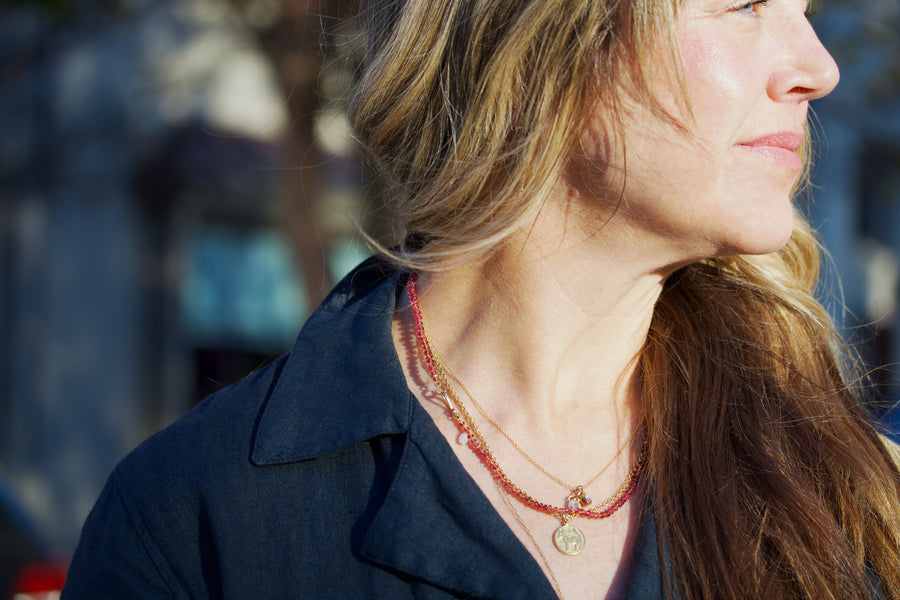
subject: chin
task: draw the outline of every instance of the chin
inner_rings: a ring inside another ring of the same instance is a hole
[[[757,226],[743,227],[727,240],[722,246],[725,251],[721,254],[730,255],[761,255],[776,252],[784,247],[790,239],[793,232],[794,225],[793,218],[776,223],[771,222]]]
[[[730,254],[741,254],[760,255],[779,251],[789,240],[794,230],[795,218],[794,208],[788,193],[782,192],[777,199],[770,198],[768,202],[749,201],[742,206],[753,206],[753,211],[740,211],[744,214],[734,215],[733,226],[723,242],[730,247]]]

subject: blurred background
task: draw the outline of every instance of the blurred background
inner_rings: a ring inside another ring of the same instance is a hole
[[[345,106],[361,55],[355,0],[7,0],[0,4],[0,501],[15,504],[53,554],[65,561],[74,549],[80,526],[114,464],[145,437],[179,417],[206,395],[236,380],[288,349],[301,323],[337,279],[368,254],[357,228],[389,240],[388,218],[350,142]],[[889,366],[900,359],[900,318],[896,309],[900,271],[900,4],[894,0],[821,0],[813,24],[841,67],[842,83],[830,97],[816,103],[814,187],[802,205],[833,256],[823,276],[822,299],[872,371],[872,396],[883,402],[875,408],[890,427],[900,421],[887,408],[900,398],[900,376]]]

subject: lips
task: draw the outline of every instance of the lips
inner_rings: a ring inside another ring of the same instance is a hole
[[[803,134],[785,131],[765,135],[748,142],[738,144],[739,147],[765,160],[785,167],[794,171],[800,171],[802,167],[802,160],[797,152],[801,146],[804,138]]]

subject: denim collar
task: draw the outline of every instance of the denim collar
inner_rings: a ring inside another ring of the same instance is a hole
[[[399,290],[400,274],[382,261],[374,258],[365,262],[339,283],[305,324],[260,415],[250,460],[258,466],[280,464],[317,457],[381,435],[399,434],[408,432],[413,399],[408,390],[392,341],[391,324]],[[351,352],[346,351],[349,339],[358,346]],[[296,401],[301,397],[315,399],[314,403]]]

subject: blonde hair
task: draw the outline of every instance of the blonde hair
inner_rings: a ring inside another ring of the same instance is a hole
[[[409,0],[372,3],[367,13],[370,42],[369,60],[351,106],[356,136],[373,161],[406,241],[390,255],[399,262],[421,269],[447,268],[483,258],[533,217],[558,173],[575,151],[588,116],[596,106],[603,106],[614,128],[619,104],[614,92],[623,63],[629,75],[637,75],[635,89],[644,88],[647,78],[637,50],[658,32],[666,31],[667,12],[650,0],[610,3],[587,0],[510,1],[506,0]]]
[[[766,256],[718,258],[689,265],[668,278],[641,358],[645,414],[651,446],[648,490],[659,522],[660,545],[673,558],[670,593],[687,598],[869,598],[871,574],[889,599],[900,600],[900,479],[884,445],[843,377],[842,346],[824,309],[813,298],[820,250],[806,223],[798,215],[792,238],[782,250]],[[644,56],[653,41],[673,39],[676,0],[372,0],[368,11],[369,57],[351,109],[356,133],[383,181],[406,239],[397,249],[385,250],[395,262],[421,270],[445,268],[480,260],[531,221],[561,169],[575,154],[589,115],[604,114],[610,138],[621,144],[619,83],[624,82],[660,116],[668,117],[654,100]]]

